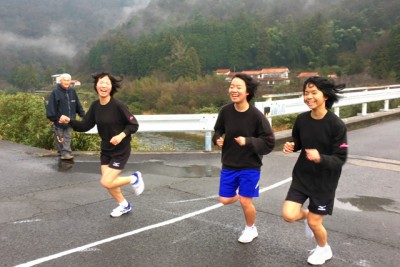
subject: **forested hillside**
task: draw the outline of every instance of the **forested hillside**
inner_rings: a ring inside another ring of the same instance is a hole
[[[166,81],[174,81],[182,77],[193,79],[212,73],[216,68],[229,68],[233,71],[285,66],[291,69],[293,75],[299,71],[318,71],[322,74],[334,72],[343,76],[361,74],[391,82],[400,81],[400,5],[397,0],[296,0],[245,0],[121,0],[117,1],[95,0],[69,1],[65,0],[15,0],[0,2],[0,57],[0,79],[22,90],[39,88],[50,83],[49,76],[56,72],[69,71],[79,78],[89,77],[89,73],[100,70],[108,70],[131,79],[153,76]]]
[[[0,80],[5,79],[12,81],[18,69],[23,73],[28,72],[32,68],[38,73],[37,81],[33,81],[37,87],[42,76],[48,78],[47,74],[60,70],[71,69],[74,65],[74,57],[78,57],[87,52],[91,41],[95,40],[116,27],[127,21],[130,17],[144,8],[148,5],[149,0],[115,0],[111,1],[105,0],[18,0],[0,0],[0,58]],[[42,75],[47,68],[48,72]]]
[[[99,69],[109,68],[114,72],[141,78],[150,75],[155,71],[166,72],[169,79],[174,80],[183,76],[192,77],[213,71],[218,68],[229,68],[233,71],[285,66],[293,70],[309,70],[318,71],[323,74],[334,72],[340,75],[350,75],[360,73],[367,73],[377,78],[394,79],[400,80],[400,57],[397,52],[400,45],[398,32],[400,27],[399,20],[400,5],[395,1],[344,1],[254,1],[230,1],[222,10],[220,5],[211,9],[213,1],[201,1],[203,7],[193,4],[194,9],[189,9],[187,1],[179,1],[183,4],[178,7],[172,4],[176,1],[168,1],[171,5],[153,6],[154,14],[161,14],[160,7],[167,13],[174,13],[172,17],[166,18],[167,23],[159,30],[138,38],[135,34],[135,22],[141,19],[134,17],[114,34],[106,37],[94,44],[84,65],[92,71]],[[155,17],[146,9],[145,14],[150,20]],[[171,28],[167,25],[179,25]],[[216,1],[220,4],[225,1]]]

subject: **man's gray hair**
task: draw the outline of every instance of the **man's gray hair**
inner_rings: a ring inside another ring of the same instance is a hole
[[[60,75],[60,80],[71,80],[71,75],[67,73],[64,73]]]

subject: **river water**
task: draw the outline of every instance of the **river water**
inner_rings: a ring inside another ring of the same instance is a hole
[[[203,151],[205,148],[205,133],[179,133],[175,132],[171,133],[163,132],[165,133],[160,132],[154,133],[150,132],[144,133],[140,133],[140,132],[135,134],[139,141],[139,145],[143,150],[156,151],[189,151],[198,150]]]

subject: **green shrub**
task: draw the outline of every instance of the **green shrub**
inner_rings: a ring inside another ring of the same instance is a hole
[[[77,132],[73,131],[72,136],[72,142],[71,146],[73,150],[84,151],[98,151],[100,150],[100,146],[101,140],[98,134],[88,134],[80,132]]]
[[[80,132],[77,132],[73,131],[72,147],[74,150],[85,151],[100,151],[101,139],[98,134],[88,134]],[[132,150],[139,150],[139,143],[136,137],[132,135],[132,139],[131,144]]]
[[[10,141],[23,144],[47,149],[52,147],[53,139],[51,128],[48,120],[45,115],[45,108],[43,99],[40,97],[35,95],[23,93],[18,93],[14,95],[9,95],[2,93],[0,96],[0,134],[1,138]]]
[[[276,116],[272,117],[272,123],[273,127],[277,130],[292,129],[296,118],[298,114],[288,114],[290,115],[286,115]]]
[[[391,109],[400,107],[400,99],[392,99],[394,100],[390,100],[389,103],[389,108],[391,108]]]
[[[35,147],[47,149],[55,149],[54,136],[50,123],[45,114],[45,106],[43,97],[38,96],[33,94],[23,93],[12,94],[0,93],[0,139],[6,140]],[[96,134],[89,134],[73,132],[72,146],[73,150],[82,151],[98,151],[100,148],[100,137]],[[132,143],[137,147],[137,141]]]

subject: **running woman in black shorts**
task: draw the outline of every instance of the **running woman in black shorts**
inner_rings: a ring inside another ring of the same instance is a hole
[[[131,135],[137,132],[139,125],[135,118],[124,104],[113,97],[120,85],[121,80],[108,73],[103,72],[93,76],[94,82],[94,88],[98,95],[99,99],[93,102],[82,121],[77,121],[69,118],[63,115],[58,122],[63,123],[68,123],[76,131],[85,132],[97,125],[98,132],[101,138],[101,172],[102,176],[100,181],[103,187],[107,189],[109,193],[119,204],[110,214],[111,217],[118,217],[131,211],[132,207],[122,194],[120,187],[128,184],[132,185],[135,195],[140,195],[144,189],[144,183],[141,173],[137,171],[128,177],[119,176],[124,168],[129,158],[131,151]]]
[[[347,158],[348,151],[346,127],[342,120],[329,110],[339,98],[337,93],[344,88],[344,84],[336,85],[332,80],[320,77],[310,77],[304,82],[303,91],[304,103],[312,110],[301,114],[296,119],[292,132],[292,141],[284,144],[283,153],[290,153],[301,150],[299,157],[294,167],[292,175],[293,179],[283,207],[283,217],[285,221],[290,222],[305,220],[306,236],[315,237],[317,246],[308,258],[308,263],[315,265],[322,265],[333,256],[332,251],[327,242],[327,232],[322,223],[325,215],[332,215],[335,194],[342,168]],[[308,209],[301,209],[306,199],[310,199]]]

